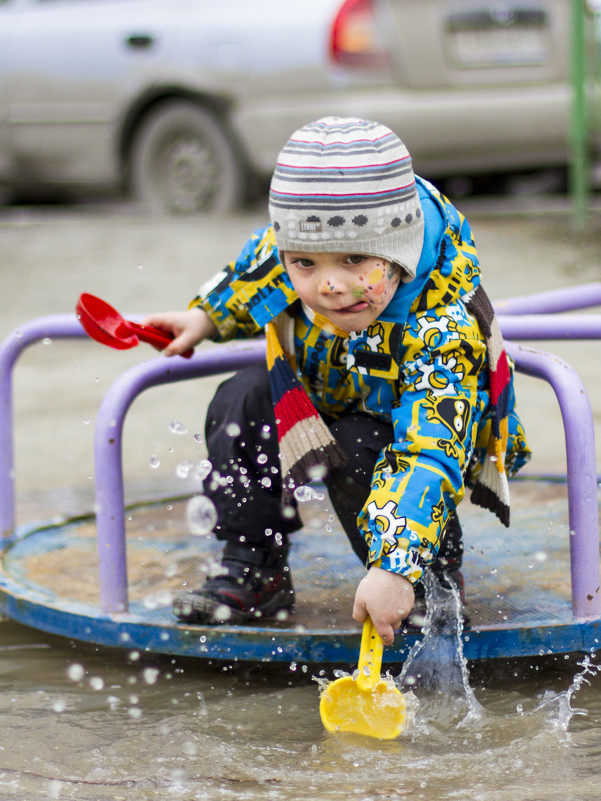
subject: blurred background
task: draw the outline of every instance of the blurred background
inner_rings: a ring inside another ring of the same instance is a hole
[[[147,210],[182,214],[203,211],[223,212],[237,209],[262,197],[277,154],[294,129],[324,115],[358,116],[387,124],[400,135],[412,154],[416,171],[453,195],[566,193],[568,168],[577,169],[575,188],[581,196],[601,183],[596,97],[599,62],[598,2],[585,0],[313,0],[284,4],[277,0],[61,0],[0,0],[0,192],[5,204],[80,199],[98,195],[131,199]]]

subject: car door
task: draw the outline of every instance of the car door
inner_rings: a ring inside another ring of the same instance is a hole
[[[7,73],[8,51],[15,17],[22,3],[18,0],[0,0],[0,182],[7,180],[11,167],[11,160],[9,144],[8,111],[8,90],[6,77]]]
[[[387,36],[398,93],[398,105],[391,107],[388,123],[403,133],[419,169],[427,175],[473,168],[493,170],[535,163],[565,163],[570,102],[569,68],[570,4],[562,0],[504,0],[494,3],[477,0],[389,0],[381,4],[387,20],[382,32]]]
[[[22,12],[15,17],[7,56],[8,66],[5,91],[8,95],[8,119],[14,161],[19,165],[19,180],[24,182],[113,183],[118,179],[118,130],[131,100],[156,82],[168,64],[178,32],[185,21],[189,0],[28,0]]]

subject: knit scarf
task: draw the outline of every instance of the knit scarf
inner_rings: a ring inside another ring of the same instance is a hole
[[[279,442],[284,505],[289,502],[296,488],[308,483],[313,479],[323,477],[326,470],[344,465],[348,458],[315,408],[291,365],[294,361],[293,339],[294,335],[294,318],[284,311],[266,325],[266,353]]]
[[[482,286],[478,285],[475,289],[462,298],[466,306],[478,322],[486,341],[488,355],[491,432],[486,454],[481,470],[471,494],[471,499],[473,503],[493,512],[506,527],[510,525],[510,505],[508,480],[505,469],[505,459],[508,437],[508,405],[511,377],[507,356],[504,348],[502,334],[492,305]]]
[[[284,311],[266,325],[267,364],[269,372],[276,419],[281,461],[284,503],[289,500],[295,489],[324,474],[324,470],[343,466],[347,460],[346,455],[334,438],[307,395],[292,366],[294,362],[294,318]],[[485,459],[471,496],[472,502],[494,513],[504,525],[509,526],[510,511],[508,482],[505,470],[505,458],[508,435],[508,403],[511,375],[500,329],[491,303],[482,287],[478,286],[462,298],[465,305],[477,320],[486,340],[488,354],[491,431]],[[332,323],[316,316],[315,323]]]

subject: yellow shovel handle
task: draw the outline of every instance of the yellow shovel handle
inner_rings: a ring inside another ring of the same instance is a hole
[[[364,622],[361,642],[358,666],[357,686],[363,691],[371,691],[376,685],[380,678],[380,674],[383,652],[383,642],[376,630],[370,618],[368,616]]]

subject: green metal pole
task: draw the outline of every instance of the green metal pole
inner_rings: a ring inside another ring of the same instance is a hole
[[[589,177],[586,94],[586,18],[585,0],[572,0],[571,81],[572,85],[571,134],[570,188],[572,205],[573,227],[578,231],[583,231],[587,213]]]

